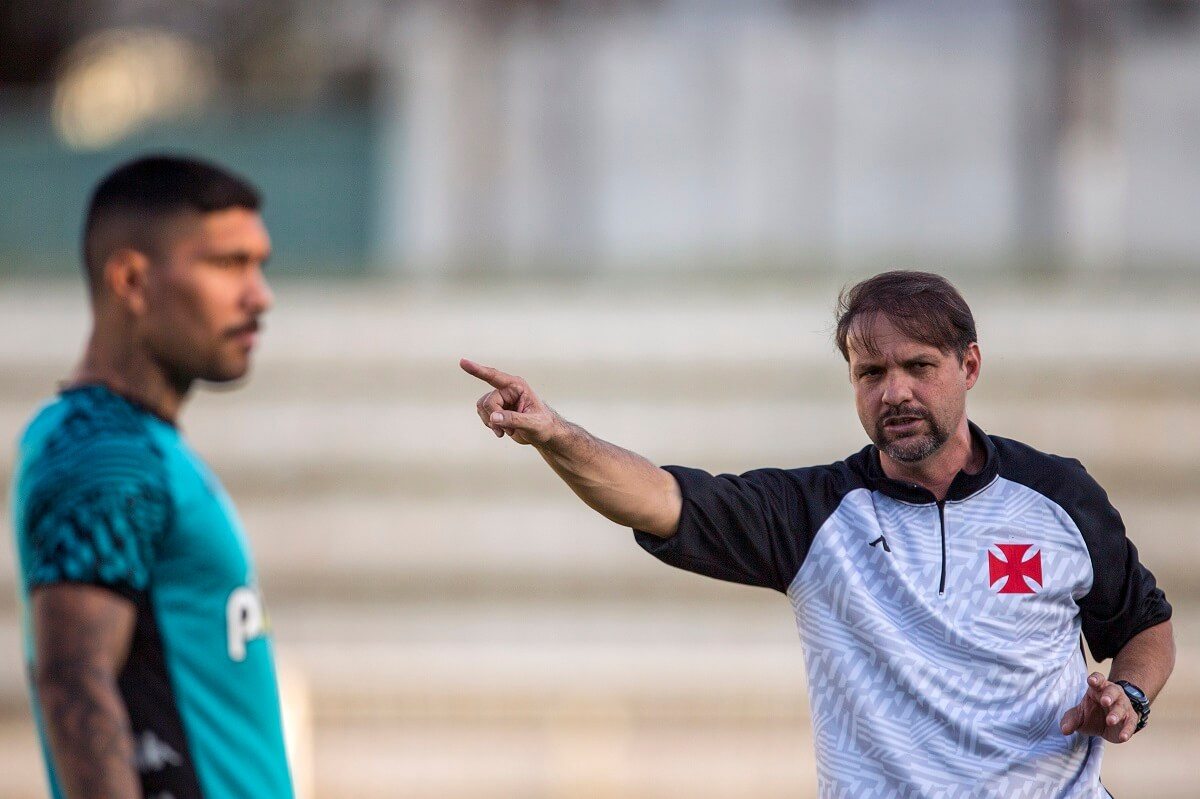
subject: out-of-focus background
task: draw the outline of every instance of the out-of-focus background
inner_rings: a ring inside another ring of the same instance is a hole
[[[235,392],[200,391],[182,426],[223,478],[250,528],[282,662],[297,776],[304,798],[447,797],[806,797],[816,793],[802,654],[784,597],[668,570],[575,500],[532,451],[489,436],[472,408],[484,387],[456,370],[462,354],[523,374],[566,416],[655,460],[729,471],[839,460],[865,443],[831,334],[833,300],[840,285],[891,267],[932,268],[956,279],[976,311],[986,363],[971,413],[986,429],[1080,458],[1107,488],[1175,606],[1180,662],[1145,734],[1106,755],[1105,781],[1117,796],[1192,797],[1200,731],[1199,647],[1200,355],[1193,343],[1200,298],[1200,7],[1185,0],[912,2],[606,0],[334,1],[7,0],[0,8],[0,469],[6,483],[22,422],[70,370],[88,328],[76,254],[82,210],[94,181],[122,159],[154,149],[199,153],[243,171],[266,191],[277,301],[252,381]],[[17,799],[46,795],[22,675],[11,544],[0,563],[0,795]]]

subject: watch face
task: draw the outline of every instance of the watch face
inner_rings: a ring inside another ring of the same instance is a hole
[[[1124,680],[1119,680],[1115,682],[1121,686],[1129,699],[1135,711],[1139,716],[1139,720],[1134,732],[1138,732],[1146,726],[1150,712],[1150,706],[1145,694],[1141,689]]]
[[[1119,683],[1130,697],[1132,699],[1144,703],[1147,701],[1146,697],[1143,691],[1130,683],[1121,680]]]

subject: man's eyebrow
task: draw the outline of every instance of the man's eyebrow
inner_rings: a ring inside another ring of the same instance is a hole
[[[240,248],[226,251],[216,251],[208,253],[204,257],[208,260],[241,261],[248,261],[257,260],[265,263],[270,259],[272,252],[268,250],[264,253],[260,253],[246,249]]]

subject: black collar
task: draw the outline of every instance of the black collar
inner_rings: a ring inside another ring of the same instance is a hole
[[[859,454],[865,457],[865,468],[868,487],[895,499],[912,504],[932,504],[936,502],[934,495],[924,487],[887,477],[882,468],[879,451],[874,445],[869,445]],[[999,457],[994,443],[974,422],[968,422],[972,439],[985,449],[986,459],[983,469],[974,475],[960,470],[953,480],[946,494],[945,501],[961,501],[978,492],[993,482],[999,471]]]

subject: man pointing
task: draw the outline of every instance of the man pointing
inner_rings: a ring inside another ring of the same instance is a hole
[[[840,297],[836,340],[847,363],[859,418],[872,444],[837,464],[714,476],[694,468],[656,466],[635,453],[601,440],[552,411],[523,379],[464,359],[461,368],[494,387],[476,403],[480,419],[494,433],[533,447],[584,502],[617,524],[633,527],[639,544],[664,562],[699,574],[783,591],[793,607],[805,651],[821,797],[1107,797],[1099,779],[1103,742],[1124,743],[1145,725],[1151,704],[1174,667],[1171,608],[1138,556],[1106,494],[1077,461],[1040,452],[1022,443],[986,434],[967,419],[966,395],[979,378],[982,359],[970,308],[945,278],[922,272],[888,272],[864,281]],[[1108,676],[1087,673],[1080,635],[1098,660],[1113,659]]]

